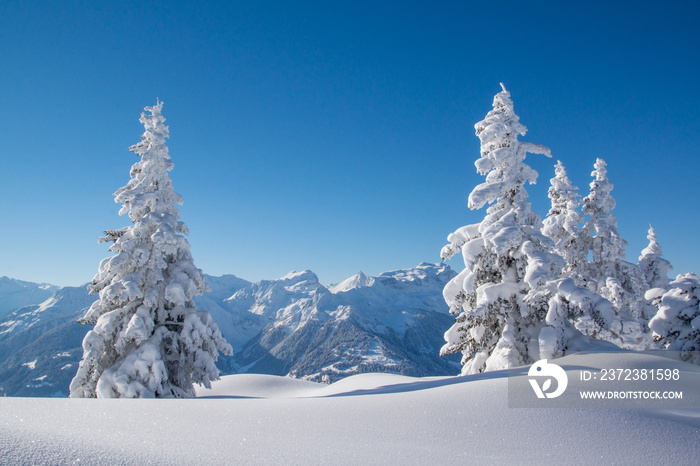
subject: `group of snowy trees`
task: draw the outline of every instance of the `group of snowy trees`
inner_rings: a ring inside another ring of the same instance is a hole
[[[643,250],[637,264],[625,261],[625,241],[618,232],[616,219],[612,211],[616,205],[603,159],[596,159],[589,194],[582,199],[568,177],[561,161],[557,161],[549,192],[552,207],[544,221],[531,208],[525,183],[535,184],[537,173],[524,162],[527,152],[551,157],[550,150],[544,146],[517,141],[527,131],[515,113],[509,92],[504,88],[494,99],[493,108],[474,128],[481,142],[481,156],[475,163],[478,173],[486,176],[485,182],[475,187],[469,197],[469,209],[478,209],[491,203],[481,223],[464,226],[448,236],[449,244],[443,248],[441,256],[444,261],[461,251],[466,268],[446,285],[443,294],[456,323],[446,332],[442,354],[462,352],[463,374],[502,369],[558,356],[581,347],[588,337],[609,341],[623,348],[636,349],[664,348],[681,351],[683,359],[696,359],[700,346],[700,279],[694,274],[681,275],[669,284],[668,273],[672,266],[663,257],[653,229],[649,230],[649,246]]]
[[[494,99],[493,109],[474,127],[481,142],[481,157],[476,162],[477,171],[487,178],[469,196],[470,210],[491,204],[482,223],[464,226],[450,235],[441,255],[444,261],[461,250],[466,268],[446,285],[443,293],[456,322],[446,333],[442,354],[462,352],[463,374],[500,369],[563,355],[589,337],[607,340],[625,348],[644,349],[659,347],[680,351],[700,365],[700,279],[694,274],[680,275],[671,283],[667,275],[672,266],[663,257],[653,229],[649,229],[649,246],[643,250],[637,265],[624,260],[625,241],[619,235],[605,162],[597,159],[589,194],[583,200],[568,178],[562,162],[557,162],[549,191],[552,206],[544,222],[531,208],[525,184],[534,184],[538,174],[524,162],[527,152],[552,157],[548,147],[517,141],[527,131],[514,112],[510,95],[504,88]],[[194,266],[184,222],[178,221],[181,198],[174,190],[168,173],[173,167],[165,141],[169,134],[160,102],[140,115],[146,130],[140,143],[128,148],[140,158],[131,168],[129,183],[115,193],[115,201],[122,204],[120,214],[127,214],[134,224],[118,230],[108,230],[102,241],[111,242],[112,257],[103,260],[88,290],[100,294],[81,321],[95,326],[83,340],[84,355],[70,387],[71,397],[192,397],[195,383],[207,386],[219,377],[215,363],[219,353],[233,353],[209,313],[197,310],[192,297],[207,290],[202,271]]]
[[[160,102],[155,106],[146,108],[140,119],[145,127],[141,142],[129,148],[141,159],[131,167],[129,182],[115,193],[115,202],[123,204],[119,214],[127,214],[134,225],[117,230],[109,230],[101,241],[113,242],[110,248],[114,255],[102,261],[89,289],[91,293],[98,293],[99,297],[83,317],[82,322],[96,325],[83,340],[84,354],[77,373],[70,386],[70,397],[194,397],[194,382],[210,388],[210,382],[218,378],[218,370],[215,365],[218,353],[231,354],[232,348],[224,339],[209,313],[197,310],[192,297],[207,290],[202,271],[194,266],[189,244],[184,235],[189,234],[186,225],[178,219],[182,199],[174,190],[168,172],[174,167],[164,140],[170,135],[161,111],[164,103]]]

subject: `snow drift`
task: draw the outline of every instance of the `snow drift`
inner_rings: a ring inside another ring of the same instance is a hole
[[[321,463],[344,464],[441,464],[508,463],[529,464],[596,463],[629,464],[697,464],[700,411],[601,409],[508,409],[506,371],[495,372],[459,377],[413,378],[388,374],[360,374],[329,385],[272,376],[246,374],[227,376],[214,383],[211,391],[199,391],[200,398],[192,400],[77,400],[0,398],[0,450],[6,463],[61,464],[82,462],[92,464],[299,464]],[[700,369],[693,367],[696,375],[700,376]],[[557,361],[567,364],[567,357]]]

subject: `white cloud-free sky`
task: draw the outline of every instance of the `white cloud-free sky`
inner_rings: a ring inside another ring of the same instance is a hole
[[[700,34],[696,26],[700,6],[693,2],[436,2],[351,2],[145,2],[6,1],[0,4],[0,210],[0,275],[71,286],[89,281],[109,251],[95,240],[103,230],[127,225],[128,218],[119,216],[111,194],[127,182],[134,155],[126,149],[140,137],[139,108],[164,100],[175,189],[185,198],[181,219],[188,225],[195,263],[208,274],[232,273],[250,280],[281,277],[290,270],[314,269],[324,284],[338,282],[361,269],[369,275],[437,260],[448,233],[463,225],[480,221],[485,213],[468,211],[466,197],[482,179],[472,166],[480,151],[472,126],[488,112],[500,82],[506,83],[528,135],[521,139],[549,146],[585,195],[596,156],[607,160],[621,233],[630,244],[627,257],[636,262],[651,222],[676,273],[700,271],[699,227],[700,67]],[[539,184],[529,189],[534,208],[544,216],[549,206],[546,192],[555,161],[532,155],[530,163],[540,174]]]

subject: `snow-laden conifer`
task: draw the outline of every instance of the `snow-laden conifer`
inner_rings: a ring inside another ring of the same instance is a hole
[[[622,347],[632,349],[648,349],[654,345],[647,330],[648,317],[647,312],[648,305],[644,299],[645,281],[640,269],[636,264],[625,261],[625,248],[628,244],[618,232],[618,222],[612,211],[616,207],[616,202],[611,193],[614,186],[608,178],[605,160],[598,158],[594,165],[595,170],[590,174],[594,178],[590,185],[590,192],[583,200],[582,210],[589,218],[582,229],[591,252],[591,259],[588,264],[585,282],[589,288],[611,302],[613,311],[619,321],[619,330],[614,330],[603,338]]]
[[[700,279],[695,273],[679,274],[670,284],[670,289],[662,295],[651,296],[654,292],[653,288],[647,296],[653,299],[658,311],[648,324],[654,334],[654,339],[665,349],[681,352],[681,359],[700,365]]]
[[[445,286],[443,294],[452,314],[456,316],[454,325],[445,334],[446,343],[440,354],[462,352],[463,373],[474,373],[486,370],[495,370],[528,362],[539,355],[537,340],[548,305],[548,295],[539,292],[548,282],[559,277],[564,261],[550,251],[553,246],[550,240],[540,233],[541,218],[531,210],[525,183],[535,184],[538,174],[524,162],[527,152],[551,156],[550,150],[544,146],[518,141],[518,135],[524,135],[527,130],[514,112],[509,92],[504,88],[495,96],[492,109],[483,120],[475,125],[476,133],[481,142],[481,157],[475,163],[478,172],[486,177],[486,181],[475,187],[469,197],[469,209],[478,209],[493,202],[481,224],[467,225],[450,234],[441,255],[445,261],[461,250],[466,268]]]
[[[580,226],[584,221],[584,217],[579,211],[580,197],[577,187],[572,184],[568,177],[564,166],[561,161],[557,161],[555,168],[555,177],[551,178],[548,193],[551,203],[551,208],[543,223],[542,233],[555,242],[554,251],[562,257],[566,263],[564,275],[572,277],[579,284],[584,284],[585,269],[587,265],[588,245],[582,236]]]
[[[611,194],[614,185],[608,180],[606,162],[598,157],[594,165],[595,170],[590,175],[595,178],[590,185],[590,192],[583,200],[582,209],[584,214],[590,216],[584,227],[584,231],[587,236],[592,256],[589,266],[589,276],[595,280],[602,278],[612,277],[617,278],[617,265],[620,260],[625,258],[624,248],[629,244],[619,235],[617,219],[612,212],[617,203]]]
[[[638,260],[638,264],[647,284],[647,289],[652,289],[656,288],[663,289],[668,289],[670,280],[668,274],[672,267],[669,261],[663,258],[662,253],[662,249],[658,242],[654,228],[650,226],[648,233],[649,245],[642,251]]]
[[[129,148],[141,158],[131,169],[131,181],[115,193],[115,202],[122,204],[120,214],[128,214],[133,225],[117,230],[109,230],[101,240],[115,243],[109,248],[114,255],[103,260],[89,288],[90,292],[99,294],[99,298],[89,309],[81,322],[96,325],[83,340],[84,354],[77,373],[70,386],[71,397],[194,397],[194,383],[210,387],[210,382],[219,378],[215,363],[219,351],[228,354],[232,352],[209,313],[197,310],[192,297],[207,290],[202,271],[195,267],[186,236],[189,230],[179,219],[177,204],[182,204],[182,198],[174,191],[169,173],[173,166],[165,140],[170,135],[161,111],[164,103],[160,102],[155,106],[146,108],[139,120],[146,126],[141,142]]]

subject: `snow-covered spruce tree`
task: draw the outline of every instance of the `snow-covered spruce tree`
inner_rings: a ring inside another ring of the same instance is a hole
[[[654,303],[659,310],[648,324],[654,334],[654,339],[665,349],[672,351],[679,351],[683,360],[700,365],[700,277],[692,273],[678,275],[676,279],[670,283],[670,290],[662,295],[654,297]]]
[[[595,170],[590,174],[594,179],[590,185],[590,192],[583,200],[582,211],[590,217],[582,229],[591,252],[591,257],[584,280],[587,287],[611,302],[613,312],[618,316],[620,323],[619,332],[615,331],[602,337],[622,347],[632,349],[648,349],[653,345],[647,330],[645,312],[647,305],[644,299],[645,284],[641,271],[637,265],[625,261],[625,248],[628,244],[618,232],[618,222],[612,211],[617,204],[611,193],[614,185],[608,180],[606,162],[598,157],[594,166]]]
[[[463,374],[502,369],[539,359],[538,335],[543,325],[548,308],[548,295],[540,290],[548,281],[559,277],[564,261],[558,256],[549,252],[553,247],[552,241],[540,233],[541,218],[531,210],[525,183],[535,184],[537,173],[524,162],[527,152],[550,156],[550,150],[544,146],[517,141],[518,136],[527,133],[514,111],[509,92],[504,88],[495,96],[492,109],[484,120],[474,125],[481,142],[481,157],[475,163],[478,172],[486,177],[486,181],[474,188],[469,197],[469,209],[478,209],[489,203],[494,203],[487,210],[487,215],[481,223],[463,227],[448,236],[450,243],[443,248],[441,256],[445,261],[461,250],[466,268],[445,286],[443,294],[452,314],[456,316],[455,323],[445,334],[446,343],[441,350],[441,354],[462,352]]]
[[[564,166],[561,161],[557,161],[555,168],[555,177],[550,180],[551,185],[548,192],[551,203],[551,208],[543,223],[542,233],[556,243],[553,250],[567,262],[562,274],[573,278],[577,284],[584,285],[585,269],[587,265],[588,246],[581,233],[580,225],[584,223],[584,218],[578,209],[580,203],[579,199],[578,188],[572,184],[568,177]]]
[[[654,229],[650,226],[648,233],[649,245],[642,251],[638,261],[638,265],[643,275],[647,285],[647,289],[653,289],[655,288],[667,290],[670,282],[668,274],[672,267],[669,261],[662,257],[662,249],[658,242]]]
[[[101,261],[97,274],[88,288],[91,293],[99,293],[99,298],[89,309],[81,322],[96,325],[83,340],[84,354],[77,373],[70,386],[70,397],[190,397],[195,395],[193,383],[210,387],[210,382],[218,378],[218,369],[214,365],[219,353],[232,354],[231,347],[224,339],[209,313],[197,310],[192,297],[207,290],[202,271],[195,267],[185,235],[189,233],[184,223],[179,221],[179,211],[176,205],[182,203],[181,197],[174,192],[168,172],[174,167],[164,140],[170,135],[161,111],[164,103],[160,102],[139,117],[146,129],[141,142],[129,148],[141,158],[131,169],[131,181],[115,193],[115,202],[123,204],[119,214],[127,213],[134,224],[119,230],[107,231],[102,241],[114,242],[110,249],[115,255]]]
[[[595,170],[590,175],[595,178],[590,185],[590,192],[583,200],[582,209],[584,214],[590,216],[583,228],[592,254],[592,258],[588,265],[589,275],[593,280],[610,277],[617,278],[617,267],[619,260],[626,258],[624,248],[629,244],[619,235],[617,220],[612,211],[616,207],[616,202],[611,193],[614,185],[608,180],[605,160],[598,158],[594,165]]]

